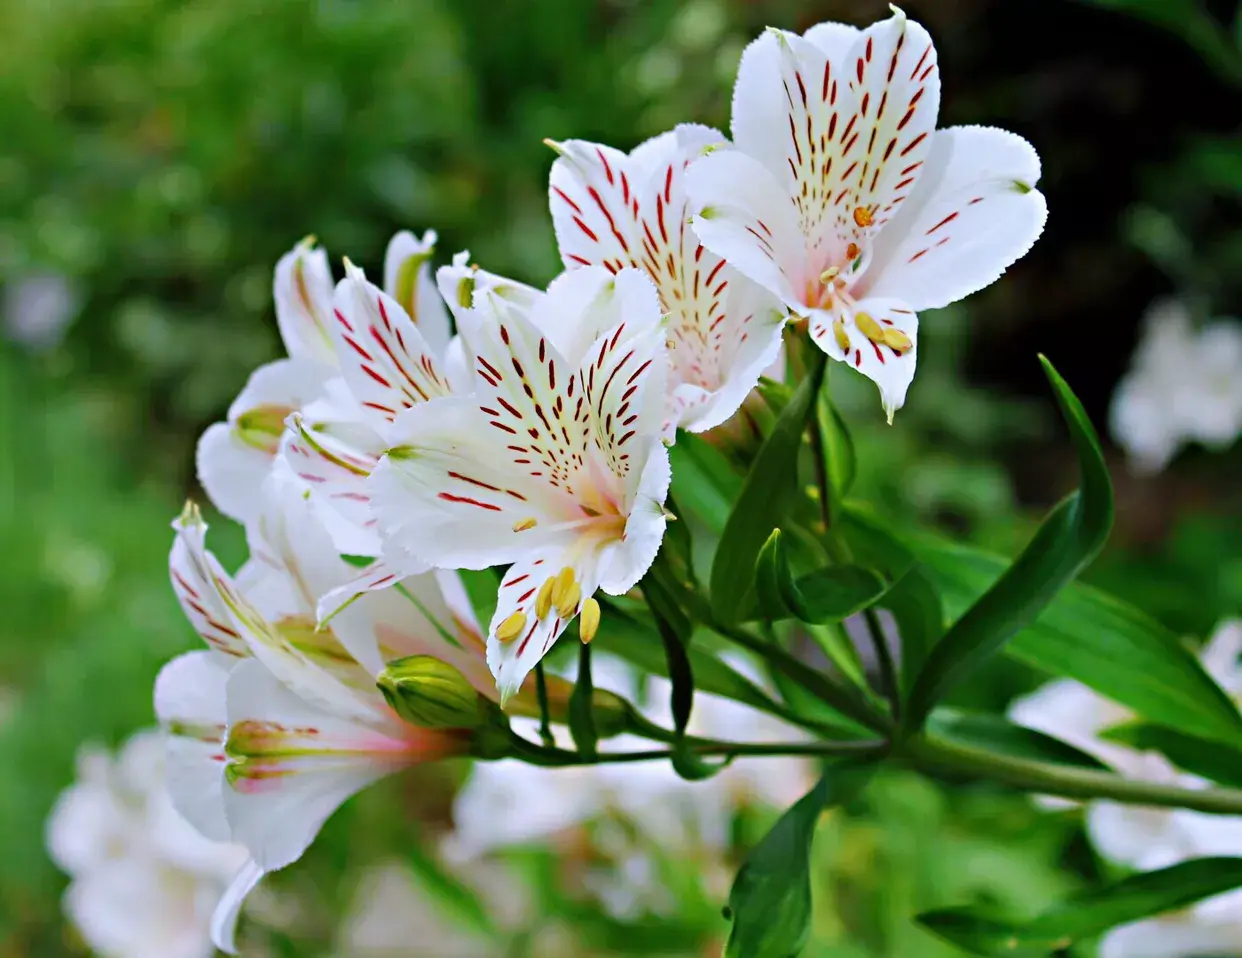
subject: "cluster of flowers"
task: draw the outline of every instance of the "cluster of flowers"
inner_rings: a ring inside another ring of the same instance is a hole
[[[1216,450],[1230,446],[1242,433],[1242,352],[1242,325],[1236,321],[1217,319],[1195,330],[1188,307],[1178,300],[1154,303],[1145,316],[1142,336],[1129,371],[1117,386],[1110,415],[1112,435],[1126,450],[1135,466],[1142,471],[1158,471],[1168,464],[1183,444],[1193,442]]]
[[[1242,818],[1210,815],[1183,809],[1158,809],[1092,801],[1086,810],[1087,833],[1096,850],[1107,860],[1140,871],[1160,869],[1198,857],[1242,855]],[[1129,711],[1072,680],[1058,680],[1015,702],[1009,711],[1012,721],[1060,739],[1092,755],[1129,779],[1194,788],[1207,788],[1210,783],[1175,768],[1164,755],[1153,751],[1141,751],[1105,738],[1105,732],[1135,719]],[[1242,892],[1235,891],[1209,898],[1184,911],[1114,929],[1101,943],[1100,958],[1165,958],[1170,955],[1236,954],[1242,946]],[[1223,622],[1199,655],[1205,671],[1236,700],[1242,701],[1242,620]],[[1054,810],[1072,805],[1065,800],[1047,798],[1040,801]]]
[[[172,585],[207,648],[171,661],[156,683],[156,710],[169,738],[169,785],[180,812],[207,837],[242,844],[250,855],[215,914],[215,939],[229,949],[239,904],[264,873],[297,860],[335,807],[377,778],[407,765],[470,750],[470,731],[403,722],[375,684],[394,659],[423,654],[451,664],[483,695],[512,711],[533,699],[531,671],[575,617],[584,643],[601,627],[597,590],[617,596],[635,588],[654,560],[666,529],[671,445],[679,429],[703,432],[728,420],[778,356],[785,333],[805,332],[823,351],[875,380],[890,421],[915,374],[918,311],[948,304],[992,282],[1036,240],[1046,216],[1035,151],[1013,134],[986,128],[935,129],[940,91],[936,50],[924,28],[899,13],[865,30],[823,23],[801,36],[770,29],[743,53],[734,99],[731,142],[715,130],[685,125],[625,153],[581,140],[555,143],[549,200],[565,272],[544,291],[480,270],[462,253],[432,275],[433,235],[398,234],[387,249],[382,289],[350,262],[334,286],[326,254],[306,240],[280,260],[274,282],[277,317],[289,357],[257,370],[223,422],[206,431],[199,448],[199,477],[217,508],[246,527],[251,559],[232,577],[206,549],[204,522],[192,506],[180,517],[171,558]],[[457,572],[506,566],[491,621],[480,628]]]

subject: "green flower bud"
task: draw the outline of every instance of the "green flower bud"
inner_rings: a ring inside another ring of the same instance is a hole
[[[377,685],[393,709],[405,720],[419,727],[477,729],[491,722],[492,703],[478,692],[458,670],[449,664],[431,656],[420,655],[399,659],[389,663],[377,680]]]

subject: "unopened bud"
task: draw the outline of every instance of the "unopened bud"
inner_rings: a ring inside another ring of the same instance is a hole
[[[430,656],[419,655],[391,661],[378,678],[377,685],[392,708],[407,722],[425,728],[479,728],[489,722],[489,703],[454,666]]]

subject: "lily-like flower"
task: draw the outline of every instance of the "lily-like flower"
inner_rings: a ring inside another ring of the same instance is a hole
[[[787,310],[777,297],[725,264],[719,256],[704,249],[689,227],[685,171],[704,149],[725,141],[721,133],[705,127],[684,125],[644,143],[627,155],[607,146],[576,140],[550,144],[559,154],[550,174],[550,204],[561,256],[567,269],[599,265],[613,272],[628,266],[644,270],[656,285],[669,320],[670,364],[667,427],[670,438],[678,426],[697,433],[713,428],[732,416],[778,354]]]
[[[856,368],[877,383],[888,419],[902,405],[916,366],[918,311],[946,306],[992,283],[1032,246],[1046,219],[1045,199],[1034,188],[1041,170],[1031,145],[1011,133],[984,127],[935,128],[941,93],[937,54],[929,34],[897,10],[892,17],[862,31],[836,22],[817,25],[802,36],[772,29],[750,44],[742,58],[733,98],[732,143],[694,162],[687,175],[695,231],[706,248],[783,300],[793,312],[808,319],[811,336],[828,355]]]
[[[165,787],[164,752],[158,732],[144,730],[133,735],[115,755],[89,746],[80,750],[76,781],[62,793],[48,820],[47,839],[50,856],[72,879],[64,899],[64,911],[92,950],[102,955],[123,955],[129,958],[207,958],[214,953],[209,931],[211,913],[232,875],[246,859],[245,848],[204,838],[176,812]]]
[[[1242,853],[1242,817],[1221,817],[1183,809],[1156,809],[1099,801],[1090,803],[1086,810],[1087,833],[1096,849],[1108,859],[1142,871],[1167,867],[1192,858],[1217,855],[1233,856]],[[1124,776],[1146,781],[1194,788],[1208,785],[1202,779],[1176,769],[1162,753],[1138,750],[1101,738],[1103,731],[1134,718],[1129,711],[1071,680],[1059,680],[1014,703],[1009,714],[1015,722],[1058,737],[1103,760]],[[1223,943],[1235,948],[1242,943],[1242,922],[1237,921],[1242,892],[1233,891],[1207,899],[1180,913],[1113,930],[1101,945],[1101,954],[1113,958],[1144,958],[1218,950]],[[1242,649],[1242,621],[1229,621],[1221,625],[1199,655],[1204,668],[1230,696],[1242,700],[1242,670],[1237,662]]]
[[[451,347],[448,314],[431,280],[429,263],[436,237],[431,231],[419,239],[404,231],[390,240],[385,263],[387,325],[382,326],[384,339],[370,340],[367,307],[378,295],[355,268],[335,292],[327,255],[309,237],[280,259],[276,268],[273,292],[279,329],[289,357],[258,368],[230,408],[226,422],[212,425],[200,440],[197,462],[200,480],[218,509],[242,523],[252,522],[260,507],[259,489],[283,446],[286,421],[295,413],[319,442],[302,446],[311,461],[299,470],[311,476],[341,461],[373,463],[382,445],[370,428],[382,420],[367,402],[387,403],[393,389],[401,390],[400,367],[415,368],[427,353],[441,356]],[[345,514],[344,536],[361,521],[348,505],[358,489],[332,489]],[[340,543],[343,551],[373,543],[357,531]],[[352,321],[359,325],[356,336],[341,328]]]
[[[510,563],[488,631],[488,660],[504,701],[512,694],[573,618],[582,612],[581,635],[589,641],[600,619],[595,590],[621,595],[638,583],[658,552],[667,519],[663,506],[670,479],[669,455],[661,439],[667,357],[659,297],[649,278],[638,270],[585,267],[567,272],[534,302],[523,288],[488,282],[469,287],[471,308],[456,307],[460,332],[474,363],[474,396],[439,399],[407,409],[394,423],[394,444],[371,477],[370,488],[381,534],[389,548],[440,568],[475,569]],[[441,286],[461,283],[460,264],[444,275]]]
[[[264,486],[264,510],[249,530],[252,559],[234,579],[204,547],[205,526],[193,509],[181,518],[172,557],[174,582],[192,623],[213,649],[177,657],[163,669],[156,684],[156,711],[169,739],[169,787],[179,811],[206,835],[229,837],[251,854],[218,909],[212,932],[221,948],[233,949],[233,929],[243,899],[264,874],[297,860],[335,809],[353,794],[383,776],[415,764],[467,751],[469,732],[416,728],[398,719],[374,683],[387,660],[428,653],[455,665],[483,694],[496,693],[484,660],[484,642],[455,577],[440,572],[406,579],[390,590],[364,595],[322,629],[315,626],[317,596],[349,579],[356,571],[337,554],[316,502],[303,496],[297,479],[278,467]]]
[[[1144,317],[1142,337],[1129,370],[1117,387],[1110,412],[1112,433],[1139,471],[1157,471],[1165,467],[1185,442],[1197,442],[1213,450],[1228,447],[1242,434],[1242,378],[1237,374],[1242,365],[1242,324],[1227,320],[1214,320],[1196,331],[1186,306],[1178,301],[1155,302]]]

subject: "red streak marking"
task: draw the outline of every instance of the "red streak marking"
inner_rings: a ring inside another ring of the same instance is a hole
[[[532,588],[526,592],[518,598],[518,604],[523,603],[527,601],[537,590],[537,588]]]
[[[788,115],[788,119],[791,137],[796,152],[798,165],[803,164],[803,159],[798,141],[796,129],[792,115]]]
[[[665,180],[664,199],[666,203],[671,203],[671,190],[673,174],[673,168],[670,164],[667,171]]]
[[[795,78],[799,88],[801,98],[804,108],[808,106],[808,101],[806,89],[803,79],[800,72],[795,72]]]
[[[499,487],[480,481],[454,471],[449,471],[447,474],[452,478],[483,488],[496,492],[502,491]]]
[[[510,587],[518,584],[530,578],[529,574],[524,574],[504,583],[504,587]]]
[[[343,337],[349,346],[363,358],[368,361],[373,361],[372,355],[362,347],[350,336],[347,335]]]
[[[491,376],[498,380],[503,379],[502,374],[489,363],[482,355],[477,357],[479,363],[487,369]]]
[[[954,211],[928,230],[926,235],[930,235],[959,216],[959,211]]]
[[[889,143],[880,162],[887,162],[896,146],[897,141],[894,137]]]
[[[579,218],[575,216],[574,221],[579,228],[584,233],[594,242],[598,243],[598,236]]]
[[[581,207],[562,190],[558,187],[553,187],[553,191],[580,216],[582,213]]]
[[[873,342],[872,345],[878,360],[883,364],[885,363],[885,358],[880,350],[878,345]]]
[[[615,185],[614,180],[614,176],[611,168],[601,149],[597,147],[596,151],[603,166],[609,185]]]
[[[493,419],[490,424],[495,427],[512,435],[516,435],[517,431],[506,425]]]
[[[857,82],[862,83],[864,72],[864,62],[862,58],[858,58],[856,66]]]
[[[386,388],[391,389],[392,387],[390,382],[370,367],[364,365],[360,367],[363,371],[365,373],[376,382]]]
[[[910,258],[908,262],[912,263],[916,261],[927,253],[929,249],[923,249]]]
[[[861,354],[860,350],[856,349],[855,352],[855,363],[856,368],[861,366]]]
[[[582,257],[575,254],[567,254],[566,258],[575,262],[581,265],[588,266],[592,265],[590,261]]]
[[[927,137],[927,133],[923,132],[909,143],[901,152],[901,156],[906,156],[922,142]]]
[[[931,49],[930,44],[925,50],[909,76],[912,81],[922,68],[925,61]]]
[[[353,332],[353,327],[339,310],[334,310],[334,313],[339,323],[345,327],[348,331]]]
[[[829,97],[829,89],[831,69],[831,62],[826,60],[824,68],[822,87],[821,99],[827,101]]]

